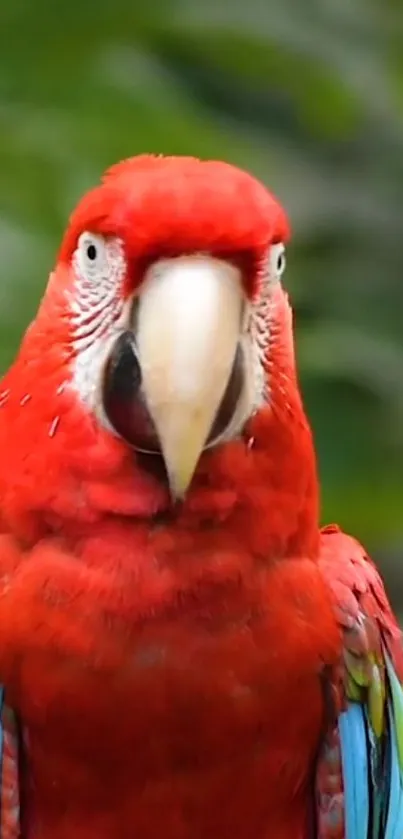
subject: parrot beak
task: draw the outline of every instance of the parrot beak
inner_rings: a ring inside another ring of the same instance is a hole
[[[210,436],[233,373],[240,336],[244,299],[240,272],[233,264],[209,256],[192,255],[159,261],[150,267],[138,299],[135,334],[142,377],[142,387],[146,405],[158,437],[167,472],[172,497],[176,500],[183,498],[190,484],[200,456]]]

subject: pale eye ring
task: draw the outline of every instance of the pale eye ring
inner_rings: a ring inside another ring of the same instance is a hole
[[[276,269],[279,274],[282,274],[285,269],[286,260],[285,257],[285,252],[283,251],[277,255]]]
[[[283,243],[277,243],[272,245],[270,249],[269,262],[269,274],[273,280],[280,278],[284,272],[286,265],[285,247],[284,247]]]
[[[85,231],[79,237],[76,254],[80,268],[84,275],[94,279],[109,274],[107,250],[105,239],[100,235]]]

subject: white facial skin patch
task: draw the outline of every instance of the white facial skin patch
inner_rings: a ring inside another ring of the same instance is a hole
[[[211,382],[210,398],[219,401],[230,371],[235,337],[242,348],[245,366],[244,387],[234,415],[222,439],[238,435],[247,418],[270,396],[267,375],[273,286],[279,282],[285,267],[285,253],[283,243],[270,246],[258,300],[252,304],[247,302],[242,290],[242,279],[239,269],[231,263],[206,254],[196,254],[158,261],[150,266],[136,295],[136,341],[138,345],[144,383],[149,392],[150,408],[153,399],[159,401],[158,410],[167,412],[171,403],[197,406],[198,400],[203,403],[203,382]],[[80,237],[72,261],[75,281],[69,297],[75,354],[72,385],[84,403],[109,430],[113,432],[103,410],[102,387],[104,367],[116,337],[124,330],[132,328],[133,299],[124,300],[124,282],[128,271],[123,242],[117,238],[108,238],[85,231]]]

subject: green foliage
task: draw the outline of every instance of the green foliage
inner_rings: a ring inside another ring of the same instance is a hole
[[[159,0],[146,4],[129,0],[73,0],[59,5],[52,0],[17,0],[0,6],[0,232],[1,270],[0,303],[0,364],[3,369],[12,359],[24,328],[35,311],[69,213],[79,196],[114,160],[143,151],[192,154],[228,159],[253,171],[269,185],[289,210],[294,230],[287,277],[296,312],[297,338],[303,389],[317,439],[323,485],[323,516],[349,527],[372,546],[401,541],[403,534],[403,241],[401,232],[403,197],[403,13],[397,3],[366,0],[232,0]]]

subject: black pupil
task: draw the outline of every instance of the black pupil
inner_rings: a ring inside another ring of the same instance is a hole
[[[283,263],[283,254],[281,254],[278,256],[277,265],[277,269],[280,270],[282,269]]]
[[[95,244],[91,244],[87,246],[87,256],[89,260],[94,261],[96,258],[97,254],[97,250]]]

